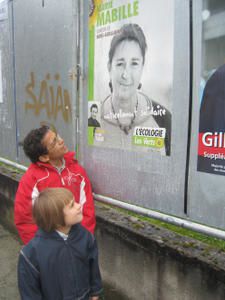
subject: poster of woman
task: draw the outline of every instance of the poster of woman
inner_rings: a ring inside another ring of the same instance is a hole
[[[173,76],[173,56],[174,0],[166,1],[143,0],[135,1],[120,0],[102,1],[92,1],[90,13],[89,26],[89,95],[88,99],[89,103],[93,101],[99,102],[100,112],[100,127],[94,129],[89,126],[89,145],[101,147],[125,149],[126,150],[147,152],[156,151],[163,155],[170,155],[171,133],[171,96]],[[91,133],[95,129],[95,136]]]

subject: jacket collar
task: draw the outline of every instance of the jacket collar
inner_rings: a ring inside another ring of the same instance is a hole
[[[46,239],[60,240],[63,241],[63,239],[56,231],[48,232],[45,231],[41,229],[39,229],[36,234],[35,237],[38,237]],[[68,238],[70,238],[74,236],[74,234],[75,236],[78,230],[80,225],[78,224],[76,224],[72,226],[70,231],[68,235]]]
[[[75,152],[68,152],[64,155],[65,165],[67,166],[71,163],[76,162],[74,161],[78,161],[74,158],[75,156]],[[48,163],[46,163],[38,161],[37,163],[32,163],[31,166],[40,166],[51,169],[55,169],[55,167]]]

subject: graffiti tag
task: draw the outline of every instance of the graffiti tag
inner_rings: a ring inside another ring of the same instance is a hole
[[[30,82],[26,85],[25,89],[27,93],[31,98],[32,102],[25,102],[25,112],[27,113],[28,110],[33,110],[35,116],[39,116],[42,110],[46,112],[48,118],[53,118],[55,121],[57,118],[59,113],[61,113],[63,118],[65,122],[70,122],[72,118],[72,114],[70,97],[69,93],[67,89],[63,89],[61,85],[57,83],[60,79],[60,74],[55,74],[54,79],[58,86],[54,87],[50,82],[52,76],[48,73],[45,78],[45,79],[40,82],[40,88],[38,93],[35,93],[36,84],[35,80],[35,76],[32,71],[30,74]]]

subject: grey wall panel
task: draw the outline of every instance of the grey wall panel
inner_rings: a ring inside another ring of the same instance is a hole
[[[4,20],[0,20],[0,41],[1,63],[1,69],[0,69],[2,81],[2,101],[0,105],[0,155],[5,158],[13,160],[16,160],[17,156],[16,137],[15,107],[14,100],[13,68],[13,57],[12,30],[12,3],[8,3],[8,1],[4,1],[4,7],[8,11],[7,16]]]
[[[84,34],[84,56],[83,60],[84,66],[84,76],[85,74],[82,96],[84,103],[82,107],[81,150],[82,160],[89,174],[96,193],[109,196],[123,201],[145,207],[183,216],[186,151],[189,102],[189,1],[175,1],[175,30],[174,34],[175,38],[174,45],[174,75],[172,97],[172,139],[171,156],[166,157],[154,152],[150,154],[140,153],[114,149],[108,149],[92,147],[87,146],[87,83],[87,71],[88,67],[87,58],[87,45],[88,37],[87,26],[88,18],[87,14],[88,10],[87,6],[84,6],[84,14],[87,22],[83,24]]]
[[[224,229],[225,225],[225,200],[224,193],[225,191],[224,186],[225,180],[224,176],[209,174],[197,171],[198,141],[199,116],[200,102],[200,81],[202,62],[202,18],[202,1],[193,1],[193,25],[194,29],[193,32],[194,50],[193,95],[192,124],[190,163],[189,183],[188,212],[190,218],[199,222]]]
[[[14,0],[15,46],[16,74],[16,95],[19,141],[21,141],[31,128],[37,127],[43,122],[47,122],[56,127],[65,140],[70,149],[75,149],[76,137],[75,119],[76,109],[76,79],[75,72],[76,62],[77,32],[77,5],[76,1],[68,1],[58,0],[44,1]],[[24,161],[24,155],[21,147],[19,153],[21,163]]]

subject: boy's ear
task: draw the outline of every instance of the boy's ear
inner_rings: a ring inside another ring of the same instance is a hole
[[[50,160],[49,157],[49,155],[48,154],[44,154],[44,155],[39,156],[39,161],[46,163],[47,162]]]

